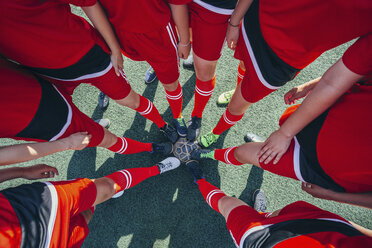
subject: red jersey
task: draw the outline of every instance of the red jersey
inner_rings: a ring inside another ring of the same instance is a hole
[[[81,6],[90,6],[95,4],[96,0],[23,0],[0,0],[0,53],[26,66],[55,69],[64,68],[78,62],[98,41],[102,46],[103,42],[93,27],[86,21],[82,18],[71,13],[70,4]]]
[[[273,51],[286,63],[298,69],[302,69],[312,62],[324,52],[346,42],[366,34],[372,32],[372,1],[368,0],[337,0],[333,1],[315,0],[291,0],[287,1],[265,0],[259,0],[259,15],[261,30],[265,40]]]
[[[110,21],[116,29],[137,33],[144,33],[154,31],[166,26],[171,19],[171,13],[168,5],[165,0],[124,0],[120,1],[100,0],[100,2],[107,12],[108,17]],[[185,4],[192,1],[190,0],[168,0],[167,2],[173,4]]]

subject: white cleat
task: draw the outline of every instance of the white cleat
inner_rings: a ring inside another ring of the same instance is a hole
[[[175,169],[180,166],[180,160],[175,157],[169,157],[165,159],[157,164],[158,168],[159,168],[160,174],[161,174],[168,171]]]

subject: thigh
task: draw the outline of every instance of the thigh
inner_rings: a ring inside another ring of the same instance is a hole
[[[193,42],[192,46],[195,54],[205,60],[214,61],[219,59],[221,55],[222,48],[224,44],[225,40],[228,22],[230,15],[224,15],[212,12],[206,9],[195,3],[190,3],[189,7],[191,15],[190,16],[191,26],[193,34]]]

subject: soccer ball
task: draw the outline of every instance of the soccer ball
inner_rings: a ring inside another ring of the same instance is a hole
[[[178,158],[181,162],[185,162],[189,161],[191,156],[191,152],[196,149],[199,148],[197,141],[190,142],[185,138],[179,138],[175,144],[174,145],[173,152],[174,156]]]

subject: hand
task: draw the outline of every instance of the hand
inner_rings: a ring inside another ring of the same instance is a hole
[[[189,42],[186,44],[182,44],[184,43],[179,42],[177,46],[178,48],[178,56],[183,59],[187,59],[190,53],[191,47],[191,43]]]
[[[23,178],[30,180],[33,180],[45,178],[52,178],[56,175],[60,175],[59,174],[58,170],[54,167],[44,164],[37,164],[32,166],[23,168],[24,170],[23,174]]]
[[[235,50],[239,36],[239,27],[234,27],[230,25],[229,24],[227,30],[226,39],[227,45],[230,49]]]
[[[74,134],[73,134],[68,137],[61,139],[61,141],[66,142],[67,148],[73,150],[81,150],[85,148],[89,143],[92,136],[86,132],[79,132]]]
[[[266,164],[268,164],[273,158],[274,160],[274,164],[278,163],[282,156],[287,150],[293,137],[288,137],[282,133],[279,129],[271,134],[267,140],[265,141],[263,146],[259,152],[258,155],[260,164],[262,161]]]
[[[294,104],[296,100],[298,100],[306,96],[310,91],[308,88],[303,85],[299,85],[301,86],[296,86],[289,91],[284,95],[284,98],[285,104],[291,105],[289,104]]]
[[[335,194],[336,192],[333,191],[328,189],[323,188],[314,184],[307,183],[303,182],[302,185],[302,190],[303,190],[314,197],[322,199],[331,200],[331,195]]]
[[[111,61],[115,71],[116,75],[119,76],[123,73],[123,66],[124,60],[123,62],[123,57],[120,51],[118,52],[113,52],[110,57]]]

